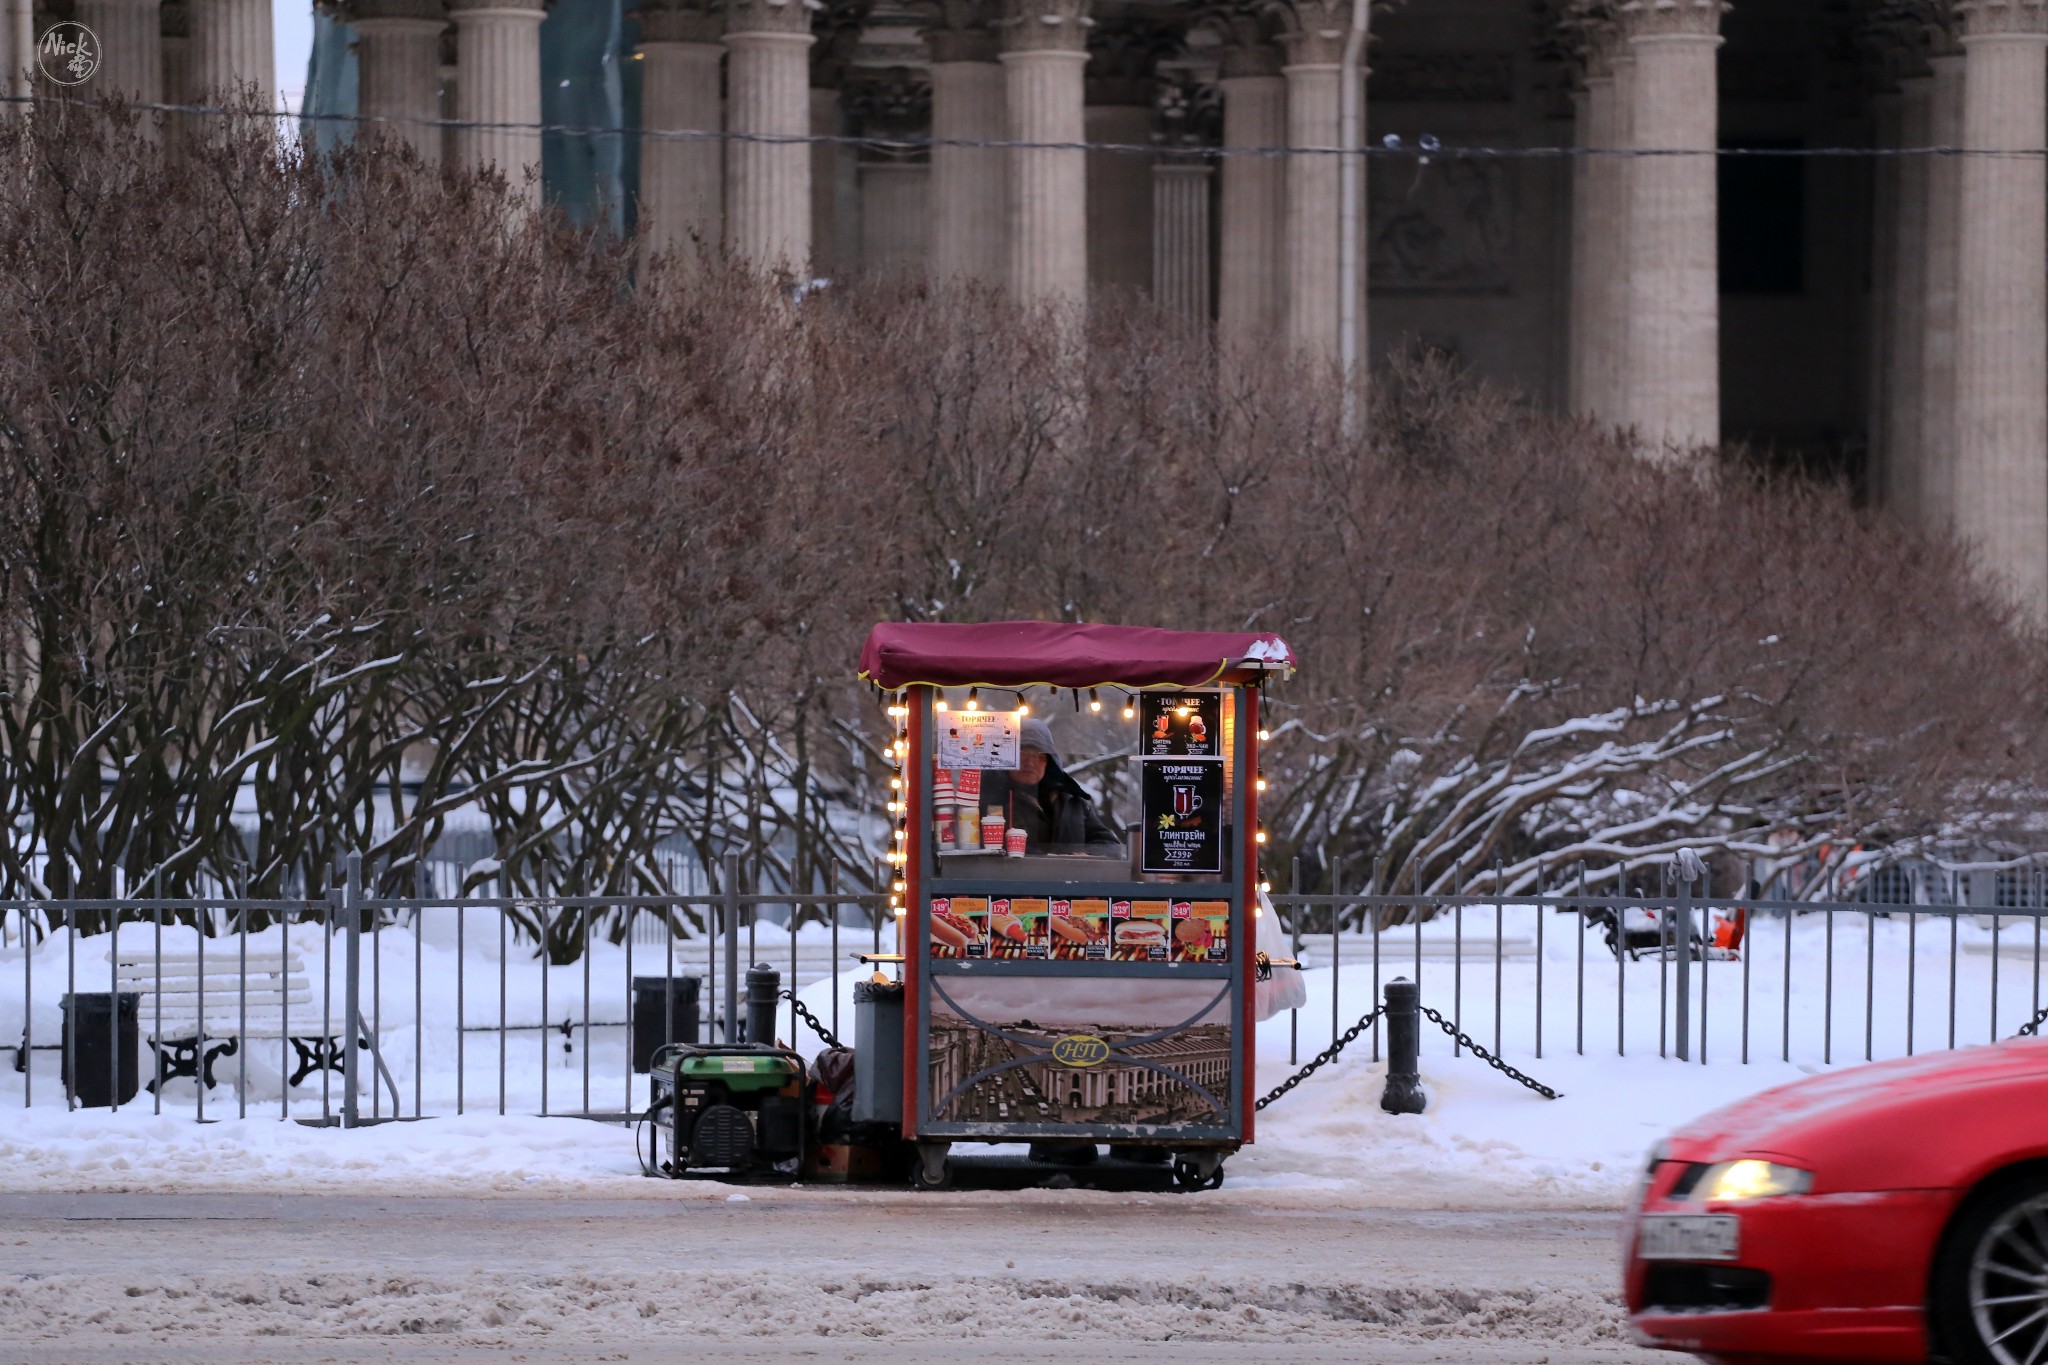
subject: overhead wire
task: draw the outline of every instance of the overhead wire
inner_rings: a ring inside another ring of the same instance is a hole
[[[1650,148],[1454,145],[1427,134],[1413,142],[1393,133],[1351,152],[1336,146],[1218,146],[1164,142],[1132,143],[810,133],[774,134],[727,130],[673,129],[270,110],[228,106],[40,95],[0,95],[0,105],[57,105],[155,113],[378,127],[418,127],[596,138],[611,137],[663,141],[842,146],[903,154],[939,148],[1093,152],[1214,161],[1234,157],[1356,156],[1427,164],[1433,160],[1565,160],[1579,157],[1780,159],[1942,157],[2033,160],[2048,158],[2048,146],[2011,149],[1928,147],[1774,147]]]

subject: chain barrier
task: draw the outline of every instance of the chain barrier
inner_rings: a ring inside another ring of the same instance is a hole
[[[1559,1092],[1535,1080],[1481,1046],[1435,1009],[1422,1005],[1420,1013],[1434,1022],[1449,1036],[1485,1063],[1513,1080],[1547,1099],[1562,1098]]]
[[[796,996],[792,990],[784,989],[779,992],[780,997],[790,1002],[795,1013],[805,1023],[822,1039],[829,1048],[841,1049],[845,1046],[834,1033],[805,1005]]]
[[[2027,1023],[2022,1025],[2015,1036],[2038,1036],[2043,1023],[2048,1021],[2048,1008],[2044,1008]]]
[[[1313,1073],[1337,1057],[1346,1047],[1387,1012],[1383,1004],[1363,1016],[1339,1038],[1300,1069],[1255,1103],[1254,1111],[1261,1111],[1304,1081]]]

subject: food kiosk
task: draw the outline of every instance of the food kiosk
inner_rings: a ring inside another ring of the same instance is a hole
[[[883,966],[900,971],[902,1020],[899,1127],[918,1152],[914,1183],[945,1185],[952,1144],[1035,1141],[1165,1149],[1184,1187],[1220,1184],[1223,1159],[1253,1138],[1254,920],[1261,884],[1258,809],[1261,688],[1291,672],[1293,657],[1279,636],[1038,622],[876,625],[862,651],[861,676],[884,692],[894,724],[889,874],[900,949]],[[1081,828],[1071,789],[1051,774],[1029,782],[1039,764],[1026,741],[1044,739],[1043,720],[1084,788],[1096,789],[1085,840],[1059,842]],[[1117,809],[1099,810],[1102,774],[1129,764]]]

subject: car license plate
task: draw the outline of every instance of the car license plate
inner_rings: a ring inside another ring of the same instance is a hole
[[[1647,1260],[1723,1261],[1736,1259],[1739,1242],[1739,1219],[1733,1216],[1717,1215],[1644,1215],[1640,1223],[1637,1246],[1637,1256]]]

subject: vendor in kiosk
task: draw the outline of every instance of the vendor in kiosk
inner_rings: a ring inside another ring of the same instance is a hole
[[[1087,852],[1109,856],[1122,854],[1122,844],[1114,830],[1097,813],[1094,802],[1080,784],[1062,768],[1049,723],[1034,716],[1023,721],[1019,734],[1018,766],[1013,772],[993,771],[985,775],[984,801],[1005,813],[1006,828],[1025,832],[1027,853]]]

